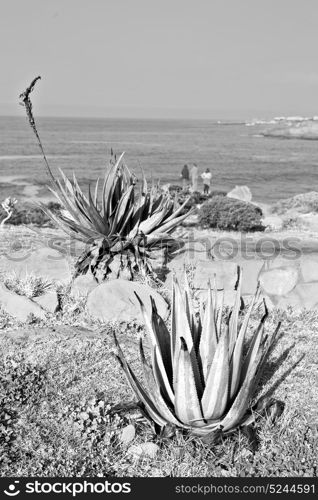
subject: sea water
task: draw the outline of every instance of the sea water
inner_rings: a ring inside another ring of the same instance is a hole
[[[239,185],[247,185],[251,189],[254,200],[269,203],[298,194],[318,189],[318,142],[295,139],[266,138],[260,135],[257,127],[246,127],[244,122],[219,123],[215,120],[177,120],[62,118],[38,118],[37,127],[51,168],[57,175],[59,167],[68,175],[75,173],[84,190],[98,178],[103,176],[108,164],[111,149],[118,155],[125,150],[125,163],[140,180],[142,169],[148,180],[160,180],[161,184],[179,184],[182,165],[196,163],[201,174],[208,167],[212,173],[212,189],[228,191]],[[13,195],[22,201],[49,197],[49,192],[46,186],[48,181],[44,163],[34,135],[25,116],[17,117],[0,117],[0,200]]]

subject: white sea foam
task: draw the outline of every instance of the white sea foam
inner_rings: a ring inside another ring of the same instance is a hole
[[[30,185],[30,182],[29,182],[25,180],[25,176],[21,175],[10,175],[8,176],[0,176],[0,183],[3,184],[25,185]]]
[[[0,155],[0,161],[16,160],[29,159],[38,159],[43,157],[40,155]]]

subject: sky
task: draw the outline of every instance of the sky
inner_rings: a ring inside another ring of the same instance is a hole
[[[67,116],[126,117],[249,119],[282,115],[318,115],[318,0],[15,0],[0,0],[0,114],[21,114],[18,97],[36,75],[42,77],[33,95],[33,104],[37,115]]]

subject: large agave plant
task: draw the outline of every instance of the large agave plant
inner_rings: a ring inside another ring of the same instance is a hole
[[[152,272],[151,258],[159,251],[168,253],[183,245],[182,241],[174,239],[171,235],[172,230],[189,215],[190,211],[184,215],[184,208],[188,200],[181,207],[167,195],[154,187],[149,190],[144,176],[139,194],[135,187],[135,179],[123,162],[123,153],[117,161],[111,161],[109,168],[105,175],[103,184],[100,191],[98,178],[92,195],[90,187],[87,196],[83,193],[74,174],[70,180],[61,170],[61,180],[55,178],[49,165],[35,124],[30,97],[36,83],[42,77],[36,77],[20,96],[21,102],[25,107],[30,124],[35,134],[42,153],[50,180],[49,188],[63,208],[60,212],[52,211],[42,203],[41,208],[62,230],[72,237],[85,243],[85,249],[76,264],[76,275],[86,273],[89,269],[100,281],[112,272],[117,277],[123,273],[131,280],[137,274],[146,274]]]
[[[87,196],[83,193],[74,175],[72,180],[68,179],[61,170],[62,180],[54,179],[54,185],[50,189],[64,209],[60,212],[52,212],[43,204],[42,208],[60,228],[72,237],[85,243],[86,247],[76,264],[76,274],[84,274],[89,270],[103,279],[114,269],[118,272],[125,271],[131,280],[136,273],[152,273],[151,258],[159,251],[171,252],[182,245],[182,241],[176,239],[169,233],[188,216],[189,212],[182,215],[185,204],[180,206],[166,193],[161,192],[155,187],[148,189],[144,175],[139,193],[134,183],[135,179],[123,162],[123,154],[115,163],[110,165],[99,194],[99,179],[97,181],[92,195],[90,187]]]
[[[264,335],[264,325],[267,315],[266,305],[264,315],[251,336],[247,334],[250,317],[259,295],[257,291],[245,315],[240,314],[240,286],[241,280],[239,276],[235,301],[229,315],[223,320],[226,314],[222,304],[222,300],[218,303],[216,290],[209,289],[205,309],[196,314],[187,281],[182,294],[178,281],[174,281],[172,293],[172,314],[170,332],[158,313],[152,301],[152,314],[149,318],[142,301],[141,306],[148,336],[151,356],[151,364],[146,357],[142,340],[140,340],[140,352],[144,383],[139,380],[126,360],[115,336],[117,351],[116,355],[127,377],[129,383],[147,416],[162,430],[173,427],[183,429],[195,435],[204,436],[217,432],[230,433],[240,426],[247,426],[255,420],[250,405],[256,389],[261,371],[279,328],[270,336]],[[258,407],[267,408],[263,400]]]

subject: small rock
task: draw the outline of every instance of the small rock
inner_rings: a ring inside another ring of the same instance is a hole
[[[259,278],[261,286],[264,292],[269,295],[283,296],[286,295],[293,290],[297,284],[299,278],[299,274],[297,270],[293,267],[287,268],[277,268],[266,271],[261,272]]]
[[[277,231],[282,229],[284,222],[282,218],[277,215],[271,215],[264,217],[262,220],[263,225],[268,228],[272,230],[277,230]]]
[[[26,322],[31,314],[40,319],[45,319],[45,311],[39,305],[32,301],[32,300],[8,290],[3,283],[0,283],[0,304],[6,312],[17,319],[22,322]]]
[[[120,437],[120,441],[125,445],[128,445],[135,437],[135,426],[131,424],[130,424],[125,427],[124,428]]]
[[[136,459],[140,459],[144,457],[155,458],[155,457],[159,450],[159,446],[154,443],[150,442],[147,442],[139,445],[137,445],[132,446],[128,449],[127,453],[132,456]]]
[[[57,294],[55,290],[52,290],[38,297],[34,297],[32,300],[40,306],[45,310],[51,313],[54,313],[58,311],[59,307],[59,302]]]
[[[75,278],[72,284],[70,295],[73,297],[76,297],[88,295],[92,290],[98,286],[98,283],[92,274],[93,273],[86,273],[88,274],[77,276],[79,277]]]
[[[303,280],[306,282],[318,281],[318,258],[316,261],[312,258],[308,258],[308,260],[305,256],[303,260],[301,263],[301,268]]]
[[[169,312],[168,305],[161,295],[150,287],[136,282],[128,281],[119,279],[105,282],[99,285],[89,293],[87,301],[87,310],[93,317],[102,321],[111,321],[130,322],[134,320],[143,321],[139,303],[135,294],[136,292],[144,304],[149,316],[152,312],[150,296],[154,299],[159,314],[164,320],[168,318]]]
[[[229,197],[234,198],[248,203],[251,202],[252,198],[252,194],[248,186],[237,186],[226,195]]]

